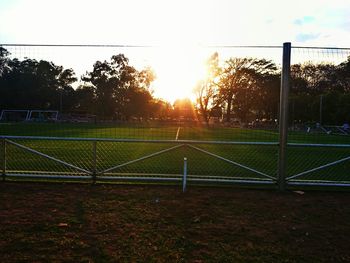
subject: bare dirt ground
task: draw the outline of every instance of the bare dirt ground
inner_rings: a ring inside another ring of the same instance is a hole
[[[0,186],[0,262],[202,262],[350,262],[350,192],[325,192],[307,191],[302,195],[292,192],[279,193],[273,190],[251,190],[234,188],[190,187],[187,193],[182,194],[179,186],[98,185],[14,182],[2,182]]]

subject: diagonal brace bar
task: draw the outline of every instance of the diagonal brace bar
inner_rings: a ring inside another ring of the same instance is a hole
[[[127,163],[120,164],[104,170],[102,171],[97,172],[97,174],[101,174],[112,171],[113,170],[129,165],[146,159],[162,154],[176,149],[181,147],[185,145],[183,144],[182,144],[170,148],[153,153],[131,161],[125,162]]]
[[[28,147],[14,142],[6,139],[6,143],[7,141],[8,143],[16,146],[27,151],[45,158],[56,162],[68,167],[72,168],[85,173],[90,174],[91,174],[91,172],[82,168],[76,166],[69,163],[65,162],[61,160],[48,155],[35,150]]]
[[[197,147],[192,145],[187,145],[190,147],[201,152],[209,155],[224,161],[229,163],[233,164],[242,168],[258,174],[273,180],[275,180],[277,179],[273,177],[264,173],[254,169],[241,164],[225,158],[221,156],[214,154],[210,152]]]
[[[307,174],[323,169],[340,163],[345,161],[350,160],[350,156],[347,157],[333,162],[314,168],[306,171],[305,171],[295,175],[291,176],[285,179],[288,180],[294,179],[303,175]]]

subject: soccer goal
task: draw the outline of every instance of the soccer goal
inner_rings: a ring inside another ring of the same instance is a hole
[[[11,122],[15,122],[28,121],[30,113],[30,111],[28,110],[2,110],[0,116],[0,121]]]
[[[45,122],[56,121],[58,120],[58,116],[59,112],[58,111],[48,110],[30,110],[27,121]]]
[[[345,124],[342,126],[324,126],[325,129],[330,133],[338,135],[349,135],[349,129],[347,128]]]
[[[31,121],[44,122],[57,121],[58,119],[59,112],[58,111],[48,110],[2,110],[0,116],[0,121],[7,122],[18,122]]]

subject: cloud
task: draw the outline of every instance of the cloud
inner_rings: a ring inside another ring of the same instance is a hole
[[[304,34],[305,33],[301,33],[296,35],[295,40],[299,42],[305,42],[319,38],[320,34],[319,33],[317,34],[308,33]]]
[[[305,16],[301,18],[299,18],[294,20],[293,23],[298,26],[302,26],[306,24],[309,24],[315,21],[315,17],[311,16]]]

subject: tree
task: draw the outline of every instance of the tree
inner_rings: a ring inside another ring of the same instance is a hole
[[[332,64],[322,63],[318,64],[314,64],[310,62],[306,62],[308,63],[292,65],[291,69],[292,85],[292,93],[314,94],[313,95],[327,92],[335,89],[336,79],[335,73],[336,66]]]
[[[148,90],[143,88],[131,87],[126,92],[126,98],[127,96],[129,102],[126,104],[122,111],[124,116],[128,120],[131,116],[136,117],[140,119],[141,121],[142,117],[147,118],[151,115],[151,106],[152,96]]]
[[[155,79],[155,75],[151,69],[147,68],[139,72],[133,67],[129,65],[129,60],[122,54],[112,56],[110,62],[106,61],[102,62],[98,61],[94,64],[93,71],[88,73],[82,78],[86,83],[90,83],[95,90],[95,97],[97,112],[102,118],[114,118],[127,120],[132,116],[145,117],[149,114],[148,109],[149,103],[152,98],[150,87],[151,82]]]
[[[165,120],[170,119],[173,114],[173,108],[170,103],[166,101],[161,99],[157,99],[153,98],[150,104],[150,117],[155,118],[153,119]]]
[[[136,117],[140,119],[143,117],[146,118],[150,117],[152,109],[151,104],[153,99],[152,94],[151,88],[151,83],[155,80],[156,76],[152,69],[149,67],[141,71],[136,74],[136,81],[135,85],[129,87],[126,92],[126,96],[128,99],[129,103],[126,104],[123,110],[127,120],[132,116]]]
[[[216,106],[216,99],[218,92],[217,93],[218,83],[218,77],[220,73],[218,53],[214,53],[207,61],[207,74],[206,78],[198,82],[196,87],[195,87],[194,91],[196,95],[196,105],[200,114],[201,118],[208,124],[209,122],[211,109]]]
[[[0,103],[3,108],[16,109],[50,109],[55,110],[59,109],[61,93],[59,91],[64,88],[67,94],[67,98],[71,98],[74,91],[71,84],[77,80],[74,75],[74,71],[70,69],[64,70],[62,66],[58,66],[50,62],[43,60],[39,61],[31,59],[27,59],[20,61],[17,59],[8,59],[6,62],[6,70],[3,70],[0,79],[1,84],[0,89]],[[66,106],[70,108],[71,104]]]
[[[95,88],[93,86],[85,85],[80,85],[75,91],[75,101],[74,110],[76,110],[87,113],[91,114],[95,114],[96,110],[95,106],[96,100]]]
[[[338,91],[345,93],[349,93],[350,89],[350,56],[349,56],[346,61],[345,61],[337,66],[335,70],[335,82],[338,88]]]
[[[225,65],[222,70],[219,87],[220,93],[220,99],[222,104],[226,105],[226,121],[230,123],[231,115],[233,110],[242,122],[246,122],[248,114],[253,103],[259,98],[259,94],[257,92],[261,86],[261,78],[270,74],[274,74],[277,69],[275,65],[272,61],[268,61],[264,59],[244,58],[231,58],[225,62]]]
[[[350,86],[350,76],[349,57],[348,60],[338,65],[328,64],[327,63],[313,64],[309,62],[301,64],[292,65],[291,69],[292,85],[291,91],[292,105],[292,115],[294,119],[304,122],[311,121],[319,122],[320,102],[321,95],[323,99],[323,118],[322,123],[336,124],[345,121],[347,114],[343,112],[339,109],[347,109],[346,105],[344,108],[344,99]]]
[[[104,61],[104,62],[97,61],[93,66],[93,71],[88,73],[83,79],[84,81],[90,83],[94,87],[96,95],[96,103],[97,113],[103,118],[107,117],[111,118],[117,115],[121,115],[120,105],[123,104],[124,96],[127,84],[134,79],[133,74],[136,70],[133,68],[128,66],[128,59],[124,55],[120,54],[116,56],[112,56],[111,62]]]
[[[9,68],[8,64],[9,60],[8,56],[11,54],[5,49],[6,48],[0,47],[0,77],[8,72]]]
[[[154,71],[150,67],[146,67],[146,68],[140,71],[137,76],[137,80],[139,84],[140,88],[142,88],[147,90],[151,93],[153,92],[151,89],[151,83],[156,79],[156,75]]]
[[[259,77],[259,84],[257,90],[255,91],[254,98],[250,107],[255,111],[256,115],[256,119],[261,119],[274,120],[278,118],[278,112],[280,89],[280,84],[281,80],[279,74],[266,74]]]
[[[73,70],[71,69],[63,69],[63,67],[58,77],[58,90],[60,98],[59,107],[60,111],[64,111],[66,112],[71,110],[75,105],[77,101],[78,97],[76,96],[75,91],[71,85],[77,81],[77,79]]]

